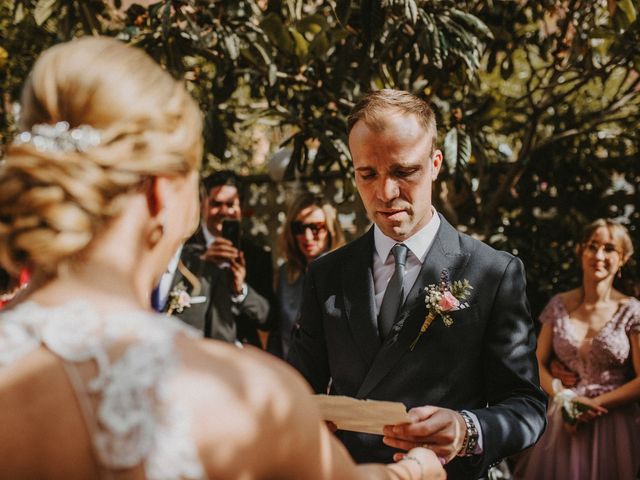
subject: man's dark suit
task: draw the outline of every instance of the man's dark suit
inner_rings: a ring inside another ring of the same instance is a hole
[[[506,253],[496,251],[482,243],[458,232],[441,216],[441,224],[416,281],[399,313],[391,332],[381,346],[374,310],[374,292],[372,268],[374,245],[373,229],[357,240],[311,263],[306,279],[300,325],[294,336],[288,360],[305,376],[316,392],[324,393],[331,377],[331,394],[403,402],[408,408],[431,405],[457,410],[466,409],[477,415],[482,431],[483,455],[469,457],[457,457],[446,466],[449,479],[470,479],[483,475],[491,464],[534,443],[545,428],[546,397],[539,385],[535,355],[535,336],[525,293],[525,278],[521,261]],[[424,288],[439,281],[443,268],[448,270],[451,281],[467,279],[473,287],[467,308],[450,313],[454,324],[447,328],[438,316],[411,352],[410,345],[417,335],[427,313]],[[391,462],[393,450],[381,443],[383,437],[349,432],[337,432],[357,462]]]
[[[185,309],[180,313],[173,311],[173,315],[201,331],[208,337],[233,342],[236,338],[236,329],[235,322],[231,313],[231,301],[228,282],[226,273],[213,264],[202,261],[199,257],[203,250],[192,245],[185,245],[180,256],[180,261],[189,272],[195,276],[200,284],[200,291],[194,291],[194,282],[184,275],[181,267],[176,270],[170,289],[175,288],[179,283],[183,283],[189,295],[206,297],[206,301],[201,303],[195,303]],[[164,308],[165,312],[169,306],[169,300]]]
[[[249,343],[260,346],[255,327],[267,325],[270,314],[270,303],[268,299],[249,283],[250,278],[249,269],[249,260],[245,257],[247,264],[247,277],[246,282],[248,286],[247,296],[242,303],[234,305],[231,299],[231,280],[228,269],[219,268],[212,262],[203,261],[199,258],[206,250],[206,243],[202,230],[198,230],[186,243],[181,254],[181,260],[186,266],[203,284],[203,292],[208,287],[212,290],[207,296],[206,305],[195,304],[180,314],[175,314],[180,318],[202,330],[207,337],[233,342],[237,339]],[[245,332],[252,329],[255,337],[254,341],[247,342]],[[171,288],[183,278],[177,273]],[[255,259],[257,255],[249,254],[252,262],[261,261]],[[271,260],[269,254],[265,251],[269,264],[271,270]],[[260,289],[266,288],[259,284]]]

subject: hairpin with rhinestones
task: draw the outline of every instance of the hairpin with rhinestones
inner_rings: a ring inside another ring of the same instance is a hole
[[[69,123],[64,120],[53,125],[49,124],[38,124],[33,126],[30,131],[21,132],[14,140],[14,145],[28,144],[31,145],[39,151],[47,153],[70,152],[74,151],[83,152],[101,143],[101,135],[99,131],[87,125],[82,125],[71,129]]]

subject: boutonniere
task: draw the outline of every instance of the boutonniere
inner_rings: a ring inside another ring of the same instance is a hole
[[[206,296],[192,296],[187,293],[187,290],[183,282],[179,282],[169,293],[168,302],[167,315],[171,315],[174,313],[182,313],[185,309],[190,307],[194,304],[202,303],[206,302]]]
[[[469,295],[473,288],[467,279],[459,281],[450,282],[448,270],[444,269],[441,273],[441,277],[438,283],[429,285],[424,289],[425,293],[425,302],[428,312],[417,336],[410,346],[410,350],[413,350],[420,338],[438,315],[442,318],[444,325],[448,327],[453,324],[453,320],[449,314],[450,312],[464,308],[468,306],[464,301]]]
[[[178,282],[180,283],[176,284],[169,294],[169,304],[167,310],[167,315],[171,315],[175,312],[177,313],[181,313],[187,308],[191,307],[191,296],[187,293],[186,288],[183,282]]]

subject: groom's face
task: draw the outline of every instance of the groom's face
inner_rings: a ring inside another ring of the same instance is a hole
[[[385,234],[397,241],[404,241],[425,226],[431,218],[431,187],[438,174],[442,161],[442,153],[438,150],[432,150],[432,139],[414,115],[395,112],[389,112],[383,127],[374,129],[361,120],[354,125],[349,136],[349,145],[356,174],[356,186],[369,216]]]

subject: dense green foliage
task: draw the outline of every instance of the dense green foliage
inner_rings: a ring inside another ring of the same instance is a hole
[[[258,123],[282,132],[293,153],[286,176],[292,178],[298,171],[318,180],[330,170],[351,176],[345,133],[346,116],[359,95],[373,88],[390,87],[407,89],[432,101],[437,111],[446,166],[436,185],[437,206],[459,228],[520,256],[527,267],[532,302],[536,313],[552,292],[577,285],[579,277],[572,254],[581,224],[596,217],[627,217],[636,243],[640,249],[638,197],[640,102],[640,5],[638,0],[489,0],[485,1],[443,0],[271,0],[177,0],[122,7],[120,1],[78,0],[12,0],[0,5],[0,85],[3,101],[0,107],[0,141],[10,137],[14,129],[11,106],[37,53],[55,42],[86,34],[109,34],[146,49],[175,75],[184,78],[206,114],[208,163],[212,166],[246,167],[252,146],[246,132]],[[637,280],[637,266],[627,267],[624,279]]]

